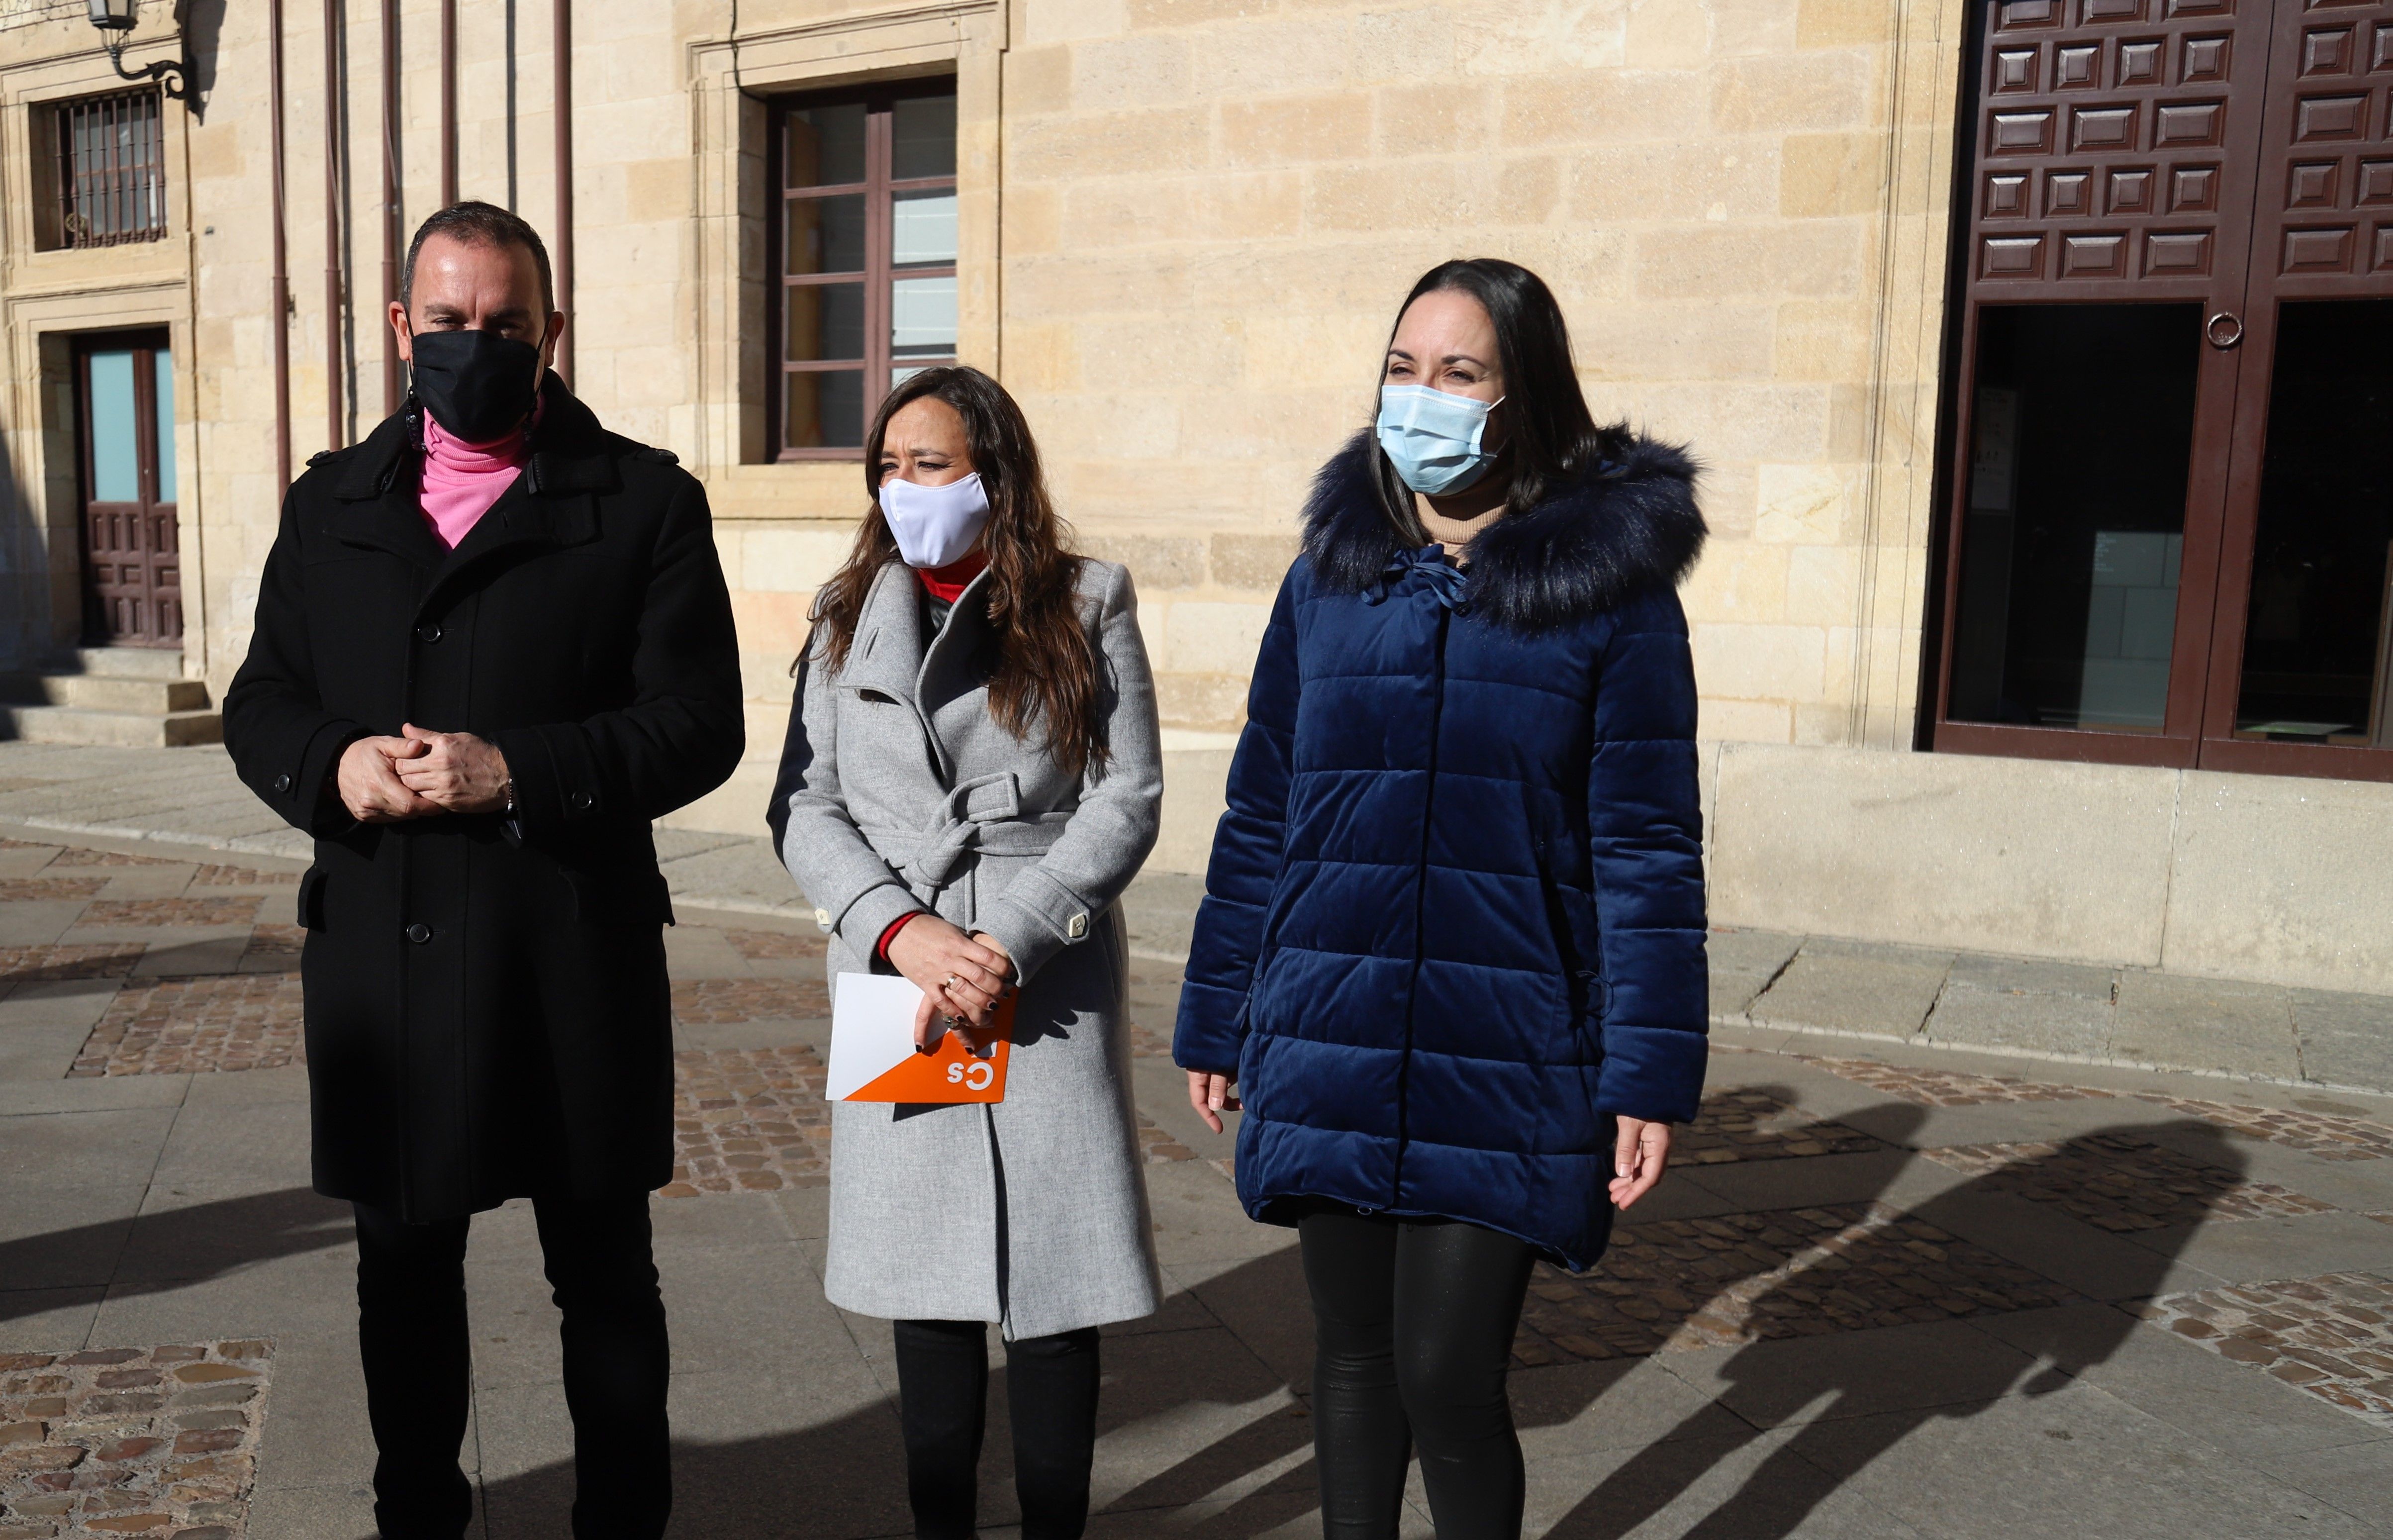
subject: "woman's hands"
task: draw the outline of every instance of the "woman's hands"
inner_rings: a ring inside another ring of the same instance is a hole
[[[1667,1122],[1649,1121],[1623,1116],[1616,1118],[1618,1131],[1615,1154],[1615,1176],[1610,1184],[1610,1198],[1616,1207],[1625,1210],[1659,1182],[1667,1168],[1672,1127]]]
[[[1235,1077],[1192,1070],[1187,1072],[1191,1105],[1216,1134],[1223,1131],[1224,1125],[1220,1116],[1221,1112],[1241,1110],[1241,1104],[1235,1093]]]
[[[936,914],[925,913],[905,924],[888,943],[887,955],[892,966],[924,992],[914,1026],[917,1050],[929,1048],[933,1016],[961,1018],[978,1025],[987,1024],[1000,998],[1010,986],[1013,963],[1000,942],[984,933],[969,935]]]

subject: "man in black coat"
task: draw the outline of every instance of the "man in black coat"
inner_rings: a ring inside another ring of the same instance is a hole
[[[457,1463],[471,1388],[463,1260],[470,1214],[529,1195],[563,1325],[565,1394],[576,1426],[576,1536],[656,1537],[671,1507],[665,1405],[668,1351],[647,1206],[673,1161],[670,994],[660,927],[673,920],[649,822],[723,783],[744,748],[734,624],[701,487],[667,454],[608,433],[548,369],[561,325],[539,235],[505,210],[469,202],[435,214],[416,235],[392,322],[414,382],[407,406],[357,446],[319,456],[291,489],[262,578],[251,651],[225,700],[226,740],[244,782],[318,842],[299,894],[316,1189],[356,1206],[362,1362],[378,1454],[376,1517],[387,1540],[454,1539],[470,1520],[471,1490]]]

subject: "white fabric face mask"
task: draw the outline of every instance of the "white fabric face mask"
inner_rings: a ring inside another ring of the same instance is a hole
[[[904,562],[916,568],[941,568],[969,555],[988,522],[991,509],[978,472],[951,483],[933,487],[893,477],[881,488],[877,499]]]

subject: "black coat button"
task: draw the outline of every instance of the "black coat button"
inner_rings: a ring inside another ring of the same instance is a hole
[[[293,789],[294,784],[294,777],[288,774],[278,775],[273,783],[274,789],[278,793],[288,794]]]
[[[571,798],[571,805],[576,812],[589,812],[595,804],[595,800],[592,794],[586,791],[574,792]]]
[[[436,644],[440,641],[443,633],[439,625],[436,622],[427,621],[418,627],[416,633],[420,640],[426,644]]]
[[[421,922],[416,922],[407,927],[405,933],[410,942],[420,945],[427,943],[431,938],[433,933],[430,927]]]

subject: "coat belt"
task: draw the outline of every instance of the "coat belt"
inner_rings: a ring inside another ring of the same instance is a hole
[[[968,853],[1036,857],[1050,851],[1070,818],[1066,811],[1022,816],[1017,780],[1011,771],[961,782],[945,796],[936,814],[919,829],[862,829],[867,841],[918,892],[935,891],[947,885]]]

